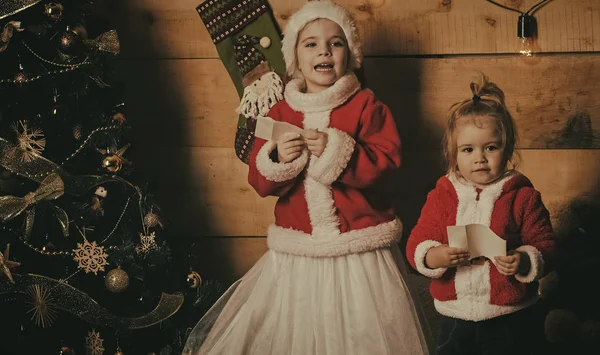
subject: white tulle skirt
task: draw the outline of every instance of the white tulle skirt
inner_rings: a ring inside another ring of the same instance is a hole
[[[234,283],[198,323],[191,333],[187,341],[184,354],[223,355],[385,355],[398,354],[417,355],[428,354],[427,341],[417,314],[418,310],[398,267],[399,251],[395,245],[392,249],[381,249],[365,253],[329,258],[314,258],[280,253],[270,250],[263,256],[243,278]]]

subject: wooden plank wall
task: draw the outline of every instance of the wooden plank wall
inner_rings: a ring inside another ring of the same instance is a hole
[[[576,199],[598,199],[600,188],[600,3],[596,0],[554,0],[536,12],[539,34],[534,47],[543,54],[528,58],[517,57],[516,13],[499,8],[483,0],[339,0],[354,15],[365,44],[365,64],[361,74],[377,96],[390,106],[396,118],[404,144],[404,167],[384,188],[393,196],[398,213],[408,230],[413,227],[427,193],[441,174],[439,142],[448,108],[454,102],[470,96],[467,84],[476,70],[483,71],[503,88],[521,133],[522,170],[541,192],[557,226],[570,203]],[[145,180],[156,183],[164,209],[178,237],[198,239],[198,251],[204,276],[230,281],[242,276],[266,250],[264,234],[272,219],[273,198],[261,199],[246,182],[247,167],[234,155],[233,142],[237,119],[234,109],[238,103],[236,92],[195,9],[201,0],[162,1],[158,0],[107,0],[102,8],[120,34],[122,49],[120,72],[127,86],[126,101],[130,119],[137,133],[135,146],[128,152]],[[284,26],[290,16],[305,1],[271,0],[274,16],[280,26]],[[506,5],[525,11],[538,0],[499,0]]]

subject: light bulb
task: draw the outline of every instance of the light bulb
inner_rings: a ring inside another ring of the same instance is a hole
[[[533,37],[535,32],[536,24],[535,18],[529,15],[523,14],[518,18],[517,32],[519,39],[517,51],[522,55],[528,57],[532,56],[534,52],[534,48]]]
[[[530,57],[533,55],[533,41],[531,37],[522,37],[524,38],[519,38],[518,51],[521,55],[525,56]]]

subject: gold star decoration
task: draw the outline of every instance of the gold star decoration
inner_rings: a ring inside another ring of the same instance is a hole
[[[12,127],[18,136],[18,145],[22,152],[21,159],[24,162],[28,162],[32,160],[37,156],[41,155],[45,148],[46,142],[43,131],[39,128],[29,126],[27,121],[23,121],[19,120]]]
[[[35,321],[36,325],[45,328],[52,325],[53,321],[57,318],[56,304],[50,292],[43,286],[37,284],[28,286],[27,293],[31,299],[28,303],[33,307],[26,313],[34,312],[31,319]]]
[[[15,283],[14,282],[10,269],[17,267],[21,265],[19,262],[10,261],[9,258],[10,244],[7,244],[6,250],[5,251],[3,255],[1,251],[0,253],[0,270],[7,276],[11,283]]]

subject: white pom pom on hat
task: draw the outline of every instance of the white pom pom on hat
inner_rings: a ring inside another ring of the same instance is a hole
[[[285,28],[282,43],[282,50],[286,66],[286,71],[289,76],[293,77],[297,77],[296,46],[300,31],[309,23],[317,19],[328,19],[338,24],[342,29],[347,39],[349,50],[348,71],[351,72],[361,67],[363,55],[362,52],[362,47],[354,21],[346,9],[330,0],[315,0],[307,3],[295,13],[291,17]]]

